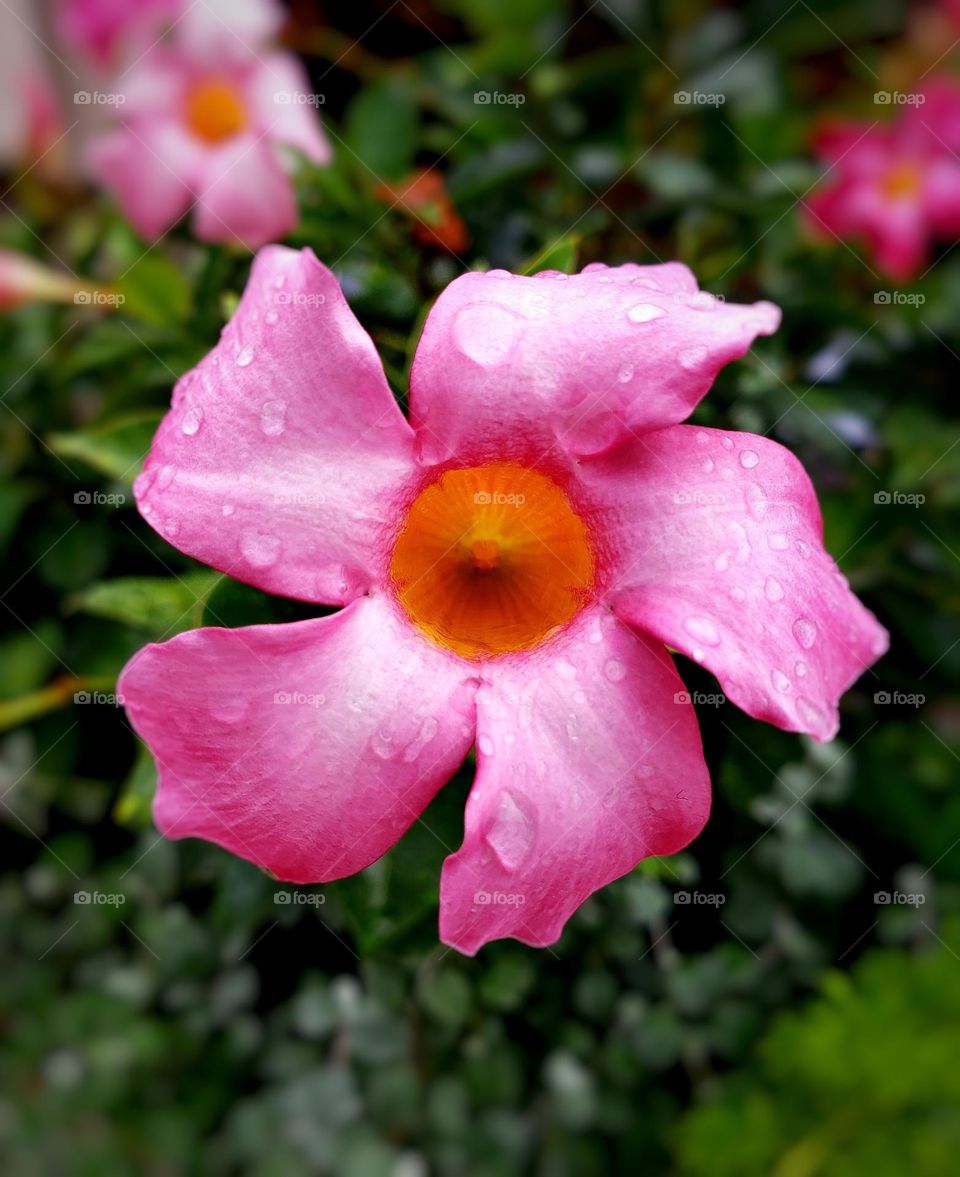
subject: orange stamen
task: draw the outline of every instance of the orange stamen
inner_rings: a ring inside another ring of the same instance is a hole
[[[211,144],[218,144],[245,129],[248,124],[247,110],[241,96],[233,85],[220,79],[209,79],[196,85],[187,96],[185,106],[185,120],[190,130],[200,138]]]
[[[448,470],[426,487],[411,505],[391,558],[391,576],[397,595],[412,622],[435,643],[472,659],[531,648],[576,614],[588,600],[595,580],[594,554],[587,527],[559,485],[544,473],[509,463]]]

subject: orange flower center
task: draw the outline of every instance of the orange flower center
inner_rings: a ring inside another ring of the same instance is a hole
[[[411,505],[393,553],[390,572],[397,595],[412,622],[435,643],[472,659],[531,648],[576,614],[589,598],[595,579],[594,555],[587,527],[559,485],[544,473],[512,464],[498,463],[446,471],[425,488]]]
[[[185,119],[190,130],[200,138],[212,144],[218,144],[243,130],[249,124],[245,105],[235,86],[220,79],[208,79],[194,86],[187,95],[185,106]]]
[[[891,199],[911,198],[918,194],[921,186],[921,175],[919,167],[914,163],[900,163],[889,169],[882,182],[882,188],[885,195]]]

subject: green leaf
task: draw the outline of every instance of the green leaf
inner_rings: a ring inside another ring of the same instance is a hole
[[[79,459],[105,476],[131,483],[138,473],[163,414],[161,410],[150,409],[124,415],[87,430],[53,434],[47,437],[47,443],[53,452],[64,459]]]
[[[120,795],[114,808],[114,817],[121,824],[127,826],[142,827],[149,826],[151,822],[151,806],[157,783],[156,765],[146,745],[141,742],[138,746],[135,762],[121,788]]]
[[[545,270],[551,270],[569,274],[576,270],[580,239],[579,234],[571,234],[548,244],[521,268],[521,274],[532,275]]]
[[[410,88],[401,81],[389,79],[370,86],[361,91],[348,107],[345,122],[345,135],[348,146],[366,167],[361,169],[371,181],[401,178],[411,167],[416,151],[419,126],[419,113]]]
[[[123,312],[157,326],[171,326],[183,323],[188,316],[191,300],[190,285],[182,270],[161,253],[147,253],[116,281],[116,289],[125,301],[122,305]]]
[[[70,611],[78,611],[113,620],[146,632],[155,638],[163,638],[200,625],[207,596],[222,578],[217,572],[199,571],[176,579],[157,577],[128,577],[96,583],[67,599],[66,608]]]

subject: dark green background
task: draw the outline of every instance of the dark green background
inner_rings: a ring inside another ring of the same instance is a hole
[[[716,5],[618,0],[569,5],[550,0],[402,0],[398,5],[297,4],[288,40],[307,55],[337,158],[334,168],[301,172],[302,225],[295,237],[335,268],[400,397],[422,309],[465,265],[524,269],[546,249],[554,267],[681,258],[708,289],[738,302],[767,297],[784,307],[784,328],[722,374],[695,421],[770,434],[800,455],[821,494],[829,550],[892,634],[892,651],[845,696],[840,738],[826,747],[754,722],[728,705],[698,709],[716,796],[707,831],[675,860],[645,865],[587,902],[551,951],[498,942],[467,961],[436,942],[440,862],[460,841],[469,763],[397,848],[359,877],[322,888],[323,905],[275,904],[276,886],[253,867],[204,844],[159,841],[148,816],[153,779],[117,706],[70,702],[76,690],[109,693],[118,668],[145,641],[213,618],[228,625],[305,615],[305,609],[220,580],[178,554],[138,518],[128,488],[175,379],[211,346],[245,279],[249,258],[194,243],[182,227],[146,251],[105,199],[10,176],[1,240],[48,260],[41,239],[78,273],[122,281],[123,314],[27,308],[0,321],[0,537],[4,558],[0,650],[2,877],[0,884],[0,1163],[8,1174],[389,1175],[675,1173],[690,1177],[940,1177],[954,1170],[960,1138],[960,836],[958,663],[960,257],[945,246],[930,272],[901,292],[922,295],[921,305],[878,305],[875,294],[895,289],[854,246],[811,244],[797,202],[816,180],[810,129],[825,112],[879,118],[874,92],[903,85],[904,6],[889,2]],[[374,196],[376,183],[438,159],[474,242],[462,260],[416,246],[407,219]],[[523,94],[523,105],[476,105],[477,90]],[[724,94],[721,107],[677,103],[679,90]],[[722,907],[675,903],[676,891],[722,894]],[[77,890],[123,895],[118,906],[75,904]],[[880,891],[923,895],[922,907],[876,903]],[[718,689],[696,666],[680,661],[690,690]],[[123,506],[75,501],[80,492],[126,495]],[[921,505],[876,502],[880,492],[925,496]],[[877,702],[879,692],[923,696],[922,704]]]

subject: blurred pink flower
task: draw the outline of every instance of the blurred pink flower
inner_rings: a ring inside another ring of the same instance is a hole
[[[213,352],[180,380],[134,491],[143,517],[183,552],[264,590],[343,609],[308,621],[238,629],[202,628],[144,648],[127,665],[118,685],[132,721],[160,766],[154,820],[167,837],[204,837],[294,883],[334,880],[368,867],[404,833],[476,743],[478,772],[466,807],[464,843],[442,869],[440,923],[442,940],[471,955],[486,941],[510,935],[536,947],[552,943],[584,898],[651,855],[671,855],[697,835],[709,814],[709,783],[693,708],[665,643],[715,672],[731,702],[780,727],[829,740],[838,729],[837,698],[887,648],[887,635],[825,553],[815,491],[797,459],[768,437],[682,425],[721,368],[779,325],[776,306],[726,304],[703,292],[683,264],[591,266],[578,275],[468,273],[442,292],[426,322],[412,369],[409,423],[393,397],[372,342],[353,316],[334,277],[310,252],[271,247],[259,253],[241,303]]]
[[[908,281],[920,274],[929,263],[934,240],[955,240],[960,233],[960,157],[955,153],[960,144],[960,87],[951,79],[938,79],[919,92],[893,123],[882,125],[850,121],[827,124],[818,136],[815,150],[827,169],[822,185],[804,201],[808,220],[819,237],[864,240],[878,268],[895,281]]]
[[[288,172],[294,163],[293,148],[318,164],[329,160],[330,148],[317,118],[304,69],[295,57],[279,51],[246,52],[240,42],[227,44],[217,53],[202,38],[198,51],[185,17],[172,37],[145,54],[123,76],[114,107],[117,125],[92,143],[88,159],[93,177],[113,193],[139,233],[151,240],[164,233],[194,204],[193,230],[204,241],[242,244],[251,249],[282,237],[296,226],[297,208]]]
[[[5,311],[26,304],[45,302],[55,303],[88,302],[90,292],[101,289],[93,284],[53,269],[39,262],[29,255],[12,250],[0,248],[0,311]]]
[[[188,43],[197,52],[206,51],[212,43],[228,50],[232,41],[252,49],[265,43],[276,34],[283,20],[282,10],[276,0],[84,0],[59,0],[57,11],[57,33],[63,43],[88,57],[102,68],[118,67],[126,59],[148,48],[170,26],[183,25]]]

